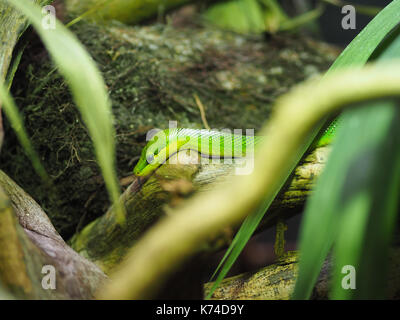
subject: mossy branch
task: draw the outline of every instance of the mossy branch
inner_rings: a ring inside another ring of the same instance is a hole
[[[230,175],[235,168],[235,161],[231,164],[222,163],[200,164],[200,160],[191,158],[199,156],[196,154],[188,154],[185,149],[172,157],[181,164],[165,164],[148,180],[140,183],[136,180],[127,188],[119,200],[126,209],[127,213],[127,228],[121,228],[116,221],[115,211],[111,207],[106,214],[91,223],[71,239],[71,245],[78,252],[87,257],[101,267],[104,272],[109,273],[122,260],[129,250],[140,238],[146,230],[167,213],[171,212],[176,205],[195,192],[203,192],[217,183],[222,183]],[[286,218],[299,212],[322,169],[330,151],[330,147],[321,147],[316,149],[303,160],[286,186],[272,204],[269,214],[265,216],[260,226],[260,231],[274,224],[278,216]],[[203,247],[203,252],[211,253],[226,247],[231,241],[235,230],[229,228],[218,234],[210,236],[207,245]],[[193,164],[193,159],[198,164]]]
[[[2,171],[0,171],[0,248],[0,281],[8,293],[19,299],[92,299],[95,291],[99,286],[101,282],[106,281],[106,277],[98,267],[78,254],[65,244],[62,238],[56,231],[45,213],[36,202]],[[46,264],[55,267],[57,283],[55,290],[43,290],[42,284],[43,274],[42,269]]]
[[[276,263],[260,269],[254,272],[250,272],[227,278],[223,280],[218,288],[214,292],[211,299],[220,300],[285,300],[289,299],[294,287],[298,273],[298,252],[294,251],[290,251]],[[400,284],[400,275],[399,271],[400,257],[400,246],[395,246],[390,250],[389,259],[389,277],[387,280],[387,298],[392,299],[400,299],[400,294],[398,290]],[[331,280],[332,260],[330,256],[325,261],[322,267],[321,272],[317,281],[311,298],[319,300],[329,298],[329,291]],[[204,286],[204,296],[206,296],[214,283],[206,283]]]
[[[158,223],[134,246],[126,259],[103,290],[99,291],[98,297],[104,299],[134,299],[151,297],[173,270],[198,249],[211,234],[216,233],[225,227],[237,224],[244,219],[248,212],[252,212],[267,197],[273,197],[293,164],[299,160],[298,148],[304,144],[311,130],[315,128],[324,117],[345,107],[363,101],[391,96],[400,96],[400,68],[397,63],[387,66],[369,66],[359,70],[349,70],[329,75],[322,80],[314,80],[306,82],[278,100],[275,111],[270,120],[261,133],[266,136],[255,158],[255,168],[251,175],[243,176],[234,176],[225,184],[217,186],[208,192],[199,194],[188,201],[171,215]]]

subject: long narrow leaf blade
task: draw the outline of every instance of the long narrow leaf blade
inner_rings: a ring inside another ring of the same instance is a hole
[[[331,297],[335,299],[379,299],[384,298],[387,281],[389,243],[392,239],[399,198],[400,172],[400,112],[397,101],[381,101],[373,103],[365,108],[346,113],[346,122],[350,124],[343,127],[343,135],[351,134],[353,145],[348,151],[351,155],[351,160],[346,163],[335,165],[346,178],[342,187],[341,196],[337,205],[336,219],[339,219],[336,241],[334,247],[334,267]],[[345,274],[341,273],[349,266],[354,267],[355,275],[354,288],[350,290],[342,284]]]
[[[338,131],[334,147],[327,164],[316,186],[314,194],[308,201],[305,212],[301,229],[300,244],[300,250],[301,254],[298,277],[293,295],[293,299],[305,299],[309,298],[323,262],[332,246],[334,240],[342,230],[343,232],[339,246],[339,252],[343,252],[342,258],[347,254],[342,244],[345,239],[349,240],[344,231],[345,225],[341,220],[345,209],[342,203],[343,197],[341,190],[346,190],[345,182],[354,170],[349,170],[348,165],[353,162],[357,155],[362,157],[364,149],[373,148],[373,143],[377,137],[382,137],[382,130],[387,130],[391,124],[391,117],[383,118],[384,123],[379,124],[379,119],[387,113],[383,107],[377,106],[372,116],[363,109],[351,110],[344,113],[341,122],[341,126]],[[399,32],[396,32],[397,37],[393,38],[391,43],[385,45],[385,49],[377,60],[382,61],[400,57],[400,39]],[[358,240],[363,234],[362,219],[366,220],[366,215],[369,205],[363,206],[362,197],[360,196],[355,200],[353,209],[355,213],[360,212],[357,220],[360,225],[358,235]],[[361,250],[362,242],[356,243],[356,229],[354,229],[353,237],[354,241],[351,254],[355,254],[355,250]],[[366,175],[374,173],[372,167],[364,172],[366,181],[375,185],[374,179],[369,181]],[[393,117],[396,115],[397,110],[393,110],[394,106],[389,106]],[[335,297],[345,297],[338,294],[336,289]],[[381,151],[375,150],[379,155],[383,155]],[[388,211],[386,216],[391,216],[392,212]],[[388,175],[393,175],[396,169],[392,168],[393,172]],[[373,194],[369,193],[369,198],[373,198]],[[348,214],[348,220],[354,216]],[[382,169],[382,176],[386,173]],[[390,169],[388,165],[383,168]],[[383,139],[388,139],[384,135]]]
[[[376,169],[382,178],[391,178],[396,170],[386,162],[385,169],[381,168],[382,162],[388,154],[379,149],[380,143],[386,139],[387,126],[392,122],[392,117],[398,112],[392,103],[376,102],[365,108],[344,113],[331,155],[314,191],[307,204],[302,223],[300,241],[300,256],[299,271],[295,289],[292,299],[305,299],[309,298],[324,261],[336,238],[340,239],[337,249],[341,258],[336,262],[340,269],[336,270],[334,282],[337,291],[342,282],[337,279],[344,276],[340,270],[346,265],[358,266],[359,252],[363,242],[370,206],[376,201],[370,191],[390,193],[385,187],[390,187],[389,183],[377,190],[372,187],[377,186]],[[337,292],[333,295],[337,298],[345,298],[347,295],[339,295]],[[390,160],[395,161],[395,149],[394,153]],[[379,214],[385,215],[384,211],[380,209]],[[382,198],[378,202],[387,203]],[[370,252],[371,256],[380,256],[375,254]]]
[[[21,145],[24,149],[26,154],[31,161],[35,170],[42,180],[49,184],[50,179],[41,163],[40,159],[30,142],[28,135],[23,124],[23,120],[14,101],[9,93],[7,88],[4,83],[0,82],[0,104],[8,119],[12,126]]]
[[[10,4],[14,6],[27,16],[35,28],[45,44],[60,72],[66,79],[70,87],[74,99],[82,115],[82,117],[88,129],[94,144],[96,156],[100,165],[110,197],[116,208],[117,218],[121,224],[124,220],[124,210],[118,201],[120,192],[114,166],[115,160],[114,127],[113,129],[111,108],[103,79],[100,74],[93,61],[84,48],[73,34],[57,20],[54,29],[50,28],[43,28],[42,23],[44,16],[38,6],[33,4],[28,0],[23,0],[15,1],[7,0]]]
[[[400,21],[400,0],[394,0],[381,11],[379,13],[356,37],[344,50],[336,60],[328,71],[328,73],[347,67],[362,67],[368,60],[372,54],[385,37],[393,30]]]
[[[397,25],[400,20],[400,0],[395,0],[382,10],[360,33],[349,45],[336,60],[327,73],[327,74],[342,68],[358,66],[360,67],[366,63],[374,51],[391,30]],[[248,240],[254,232],[273,199],[266,199],[262,207],[248,217],[242,225],[223,259],[224,263],[218,267],[221,270],[213,286],[208,295],[208,299],[213,293],[230,269],[244,247]],[[322,122],[310,135],[309,139],[297,153],[299,161],[316,137],[323,126]],[[290,171],[287,175],[289,178]]]

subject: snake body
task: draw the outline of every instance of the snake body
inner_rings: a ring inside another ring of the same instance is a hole
[[[202,157],[235,158],[244,157],[257,146],[264,137],[260,136],[238,134],[222,131],[200,129],[174,128],[160,131],[153,136],[144,148],[140,158],[134,169],[135,176],[146,176],[152,173],[172,155],[181,150],[193,150],[198,152]],[[322,146],[330,143],[334,135],[336,128],[336,122],[333,122],[326,130],[317,143],[317,146]]]

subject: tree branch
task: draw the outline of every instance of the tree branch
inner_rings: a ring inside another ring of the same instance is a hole
[[[56,231],[43,211],[36,202],[10,179],[4,172],[0,171],[0,247],[4,248],[0,252],[0,281],[7,290],[19,299],[90,299],[100,284],[106,280],[106,276],[91,262],[87,260],[68,247]],[[42,286],[42,280],[44,276],[42,269],[46,264],[55,267],[56,290],[45,290]]]
[[[287,253],[278,263],[268,266],[252,273],[246,273],[224,279],[212,295],[212,299],[233,300],[284,300],[289,299],[294,287],[297,275],[298,265],[298,253],[294,251]],[[400,247],[392,247],[389,257],[389,263],[390,269],[388,273],[390,277],[387,281],[387,299],[400,299],[400,293],[398,289],[400,286],[400,274],[399,270],[400,260]],[[314,288],[312,299],[329,299],[330,272],[332,267],[332,261],[330,256],[324,263],[318,280]],[[206,296],[214,283],[207,283],[204,287],[204,296]]]
[[[207,164],[200,164],[200,159],[197,154],[187,154],[185,150],[170,159],[180,161],[179,165],[164,164],[151,178],[140,186],[138,180],[129,186],[120,199],[121,204],[125,206],[127,213],[127,225],[123,229],[116,221],[115,212],[112,207],[106,214],[90,224],[72,238],[71,245],[78,252],[82,253],[108,273],[121,261],[131,247],[137,242],[144,232],[161,218],[173,210],[180,202],[194,193],[203,192],[224,181],[238,165],[234,163],[230,164],[219,163]],[[261,226],[262,230],[274,224],[278,216],[287,218],[300,211],[302,206],[310,192],[315,180],[319,175],[328,156],[330,147],[323,147],[315,150],[303,161],[289,181],[288,185],[272,204],[269,214],[264,217]],[[236,226],[230,226],[223,231],[209,237],[207,245],[203,247],[203,251],[214,252],[226,246],[231,242]],[[199,164],[189,164],[194,162]]]

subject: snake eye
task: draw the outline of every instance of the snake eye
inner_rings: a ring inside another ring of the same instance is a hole
[[[150,165],[154,160],[154,155],[153,154],[149,154],[147,157],[147,161]]]

